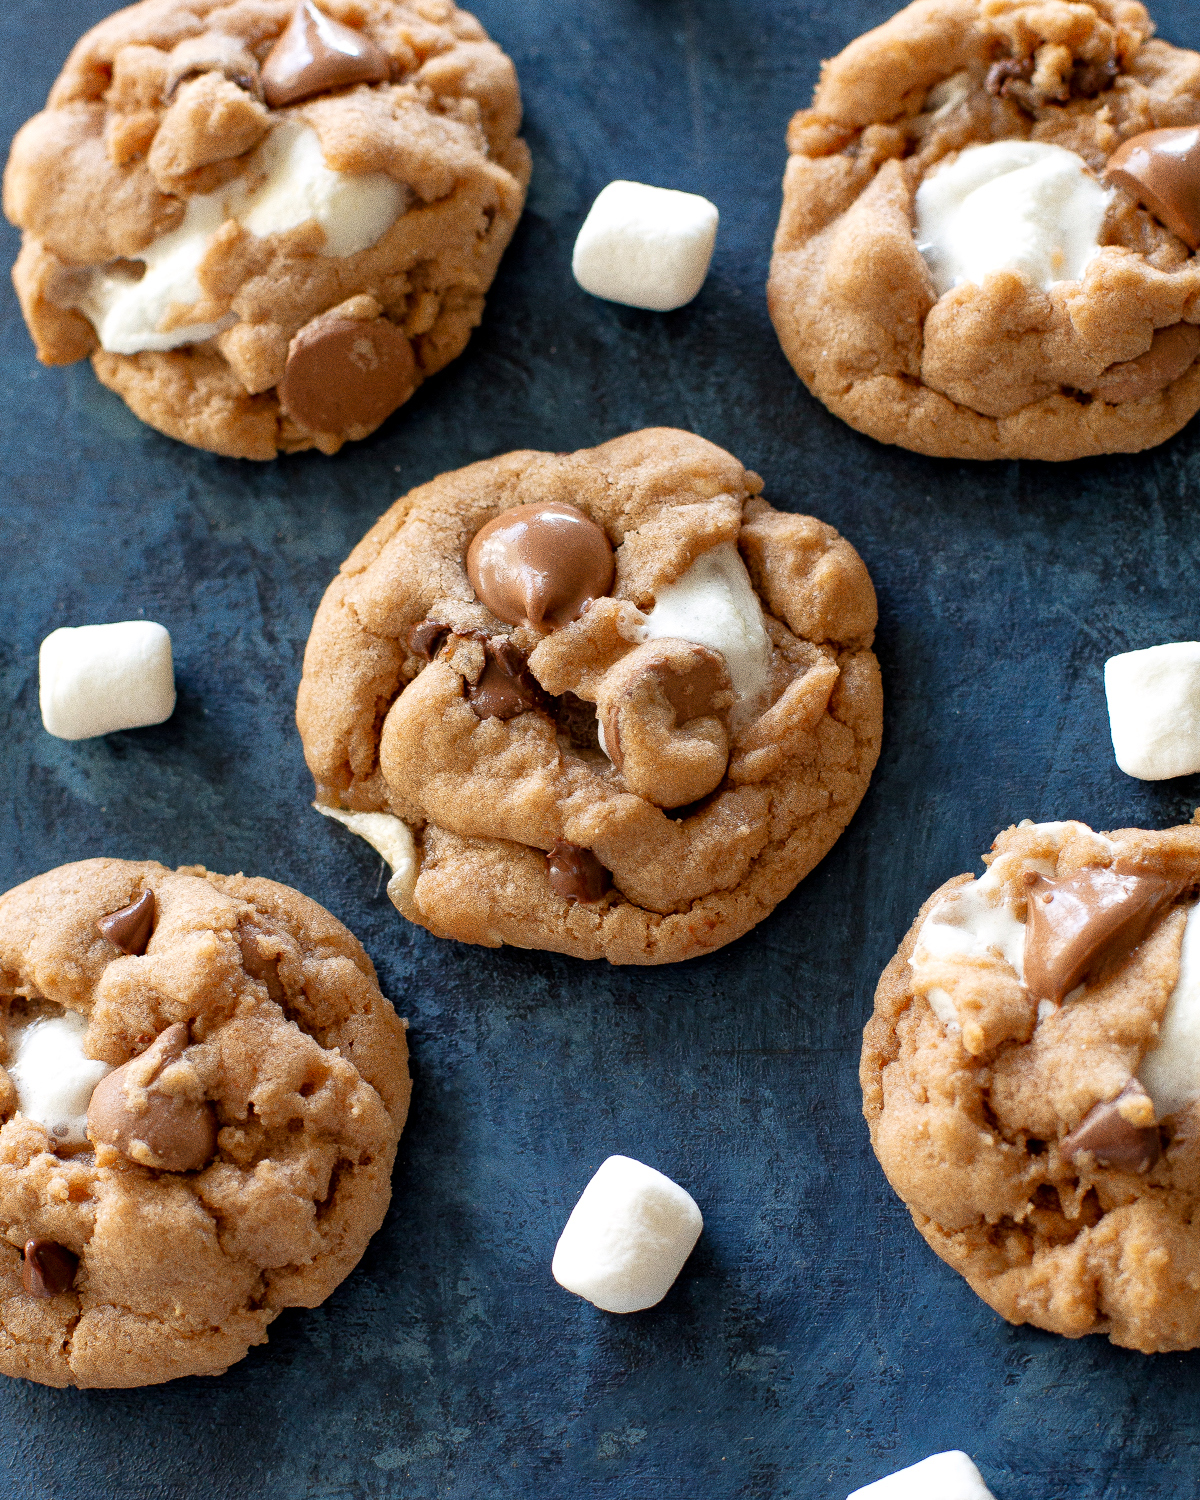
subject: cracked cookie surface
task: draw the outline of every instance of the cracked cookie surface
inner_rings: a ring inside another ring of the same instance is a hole
[[[706,952],[738,937],[765,916],[829,850],[861,802],[880,749],[882,694],[872,643],[877,611],[871,580],[855,550],[822,521],[776,511],[761,496],[762,482],[728,453],[689,433],[651,428],[575,454],[516,452],[445,475],[399,499],[351,554],[320,605],[307,648],[296,714],[319,806],[370,839],[394,867],[388,891],[401,913],[438,935],[493,946],[507,943],[626,963],[667,963]]]
[[[464,350],[523,206],[531,160],[518,132],[522,106],[513,65],[472,16],[442,0],[228,0],[145,0],[104,20],[78,41],[41,112],[15,138],[5,175],[4,212],[24,233],[13,280],[41,361],[58,365],[91,356],[97,376],[150,425],[184,442],[228,456],[260,459],[316,446],[327,454],[373,430],[425,380]]]
[[[1114,1343],[1149,1353],[1200,1345],[1200,910],[1200,827],[1095,833],[1081,823],[1022,824],[997,837],[983,878],[957,877],[931,896],[880,980],[861,1055],[864,1109],[877,1157],[924,1238],[1001,1316],[1072,1337],[1105,1332]]]
[[[1200,125],[1200,55],[1153,38],[1151,17],[1137,0],[919,0],[824,65],[812,106],[793,117],[788,131],[789,158],[768,288],[771,314],[785,353],[811,392],[849,425],[880,440],[941,457],[1063,459],[1148,448],[1176,433],[1200,408],[1200,267],[1191,247],[1151,211],[1107,165],[1124,144],[1148,132]],[[967,162],[970,151],[1004,142],[1026,143],[1044,155],[1050,146],[1067,153],[1098,205],[1095,253],[1040,280],[1028,267],[999,266],[974,279],[939,278],[937,257],[921,254],[921,191]]]
[[[0,1087],[0,1371],[55,1386],[127,1387],[222,1371],[267,1337],[266,1328],[284,1307],[319,1305],[355,1266],[387,1210],[392,1163],[410,1099],[405,1033],[356,938],[315,902],[273,881],[95,858],[49,872],[0,897],[0,1024],[5,1052]],[[64,1093],[64,1076],[82,1085]]]

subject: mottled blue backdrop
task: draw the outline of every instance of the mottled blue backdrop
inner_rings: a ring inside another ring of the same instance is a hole
[[[890,13],[890,0],[478,0],[477,14],[518,63],[536,169],[528,208],[469,351],[371,439],[330,460],[313,454],[258,467],[194,452],[144,428],[82,366],[40,369],[9,291],[1,294],[0,649],[0,889],[60,863],[101,853],[270,875],[315,896],[362,937],[411,1033],[416,1088],[388,1219],[357,1271],[320,1310],[283,1315],[265,1346],[224,1376],[138,1392],[60,1392],[12,1381],[0,1388],[0,1494],[4,1499],[509,1500],[841,1499],[854,1487],[947,1446],[971,1451],[1000,1500],[1196,1496],[1200,1469],[1200,1354],[1153,1358],[1004,1325],[922,1243],[871,1156],[856,1078],[859,1040],[878,975],[929,889],[966,868],[1011,819],[1078,817],[1100,827],[1187,821],[1200,797],[1200,779],[1145,786],[1116,770],[1107,733],[1100,665],[1113,652],[1200,634],[1199,425],[1153,454],[1058,466],[933,462],[856,436],[808,397],[777,348],[763,297],[790,112],[808,100],[821,60]],[[832,521],[863,553],[879,590],[886,713],[883,759],[859,816],[828,859],[759,929],[720,954],[670,969],[618,970],[540,954],[453,946],[406,925],[386,901],[382,866],[367,847],[316,814],[291,711],[315,605],[340,560],[396,494],[442,471],[520,446],[573,450],[652,423],[685,426],[729,448],[764,477],[772,502]],[[549,1259],[568,1210],[600,1160],[614,1151],[639,1156],[690,1188],[707,1228],[678,1285],[656,1310],[622,1319],[598,1312],[553,1284]],[[570,279],[570,245],[595,192],[618,176],[701,192],[723,217],[712,274],[695,304],[672,315],[643,314],[589,299]],[[181,696],[167,726],[68,745],[40,729],[36,648],[53,627],[144,615],[171,628]],[[39,106],[77,32],[104,13],[104,0],[15,0],[0,13],[0,117],[7,137]],[[1162,0],[1157,15],[1167,38],[1200,46],[1195,0]]]

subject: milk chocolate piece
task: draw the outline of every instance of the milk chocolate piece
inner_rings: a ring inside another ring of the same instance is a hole
[[[1107,956],[1132,949],[1140,941],[1154,916],[1178,894],[1185,883],[1150,874],[1123,874],[1107,868],[1086,868],[1057,880],[1037,874],[1027,873],[1028,907],[1024,953],[1024,979],[1032,998],[1057,1003]]]
[[[208,33],[200,36],[187,38],[173,49],[170,56],[163,98],[169,103],[181,84],[204,73],[216,71],[260,101],[264,98],[262,81],[258,62],[240,40],[223,34]]]
[[[372,39],[323,14],[310,0],[300,0],[286,28],[269,53],[262,68],[262,82],[267,104],[273,108],[295,103],[338,88],[358,83],[376,83],[389,79],[390,67],[387,55]]]
[[[399,328],[384,317],[367,320],[322,316],[305,326],[291,341],[284,376],[278,387],[279,402],[289,417],[309,431],[343,435],[354,429],[373,430],[410,397],[417,384],[416,362],[409,340]]]
[[[426,619],[412,628],[408,636],[408,646],[411,653],[423,657],[428,661],[433,660],[450,634],[450,627],[432,619]]]
[[[467,687],[467,697],[473,711],[479,719],[496,718],[507,720],[531,709],[542,707],[545,702],[545,695],[526,667],[526,658],[510,641],[501,637],[488,641],[486,648],[486,665],[478,683]]]
[[[1105,173],[1109,181],[1125,189],[1194,251],[1200,248],[1200,125],[1148,131],[1126,140],[1109,159]]]
[[[1113,404],[1141,399],[1159,392],[1186,373],[1200,354],[1200,328],[1188,323],[1180,323],[1156,331],[1150,349],[1136,359],[1111,366],[1102,375],[1091,393],[1097,398]]]
[[[182,1069],[166,1080],[163,1075],[179,1064],[189,1040],[187,1025],[177,1024],[168,1027],[145,1052],[107,1075],[94,1089],[87,1114],[88,1134],[95,1144],[112,1146],[134,1162],[161,1170],[181,1172],[200,1169],[210,1160],[216,1149],[217,1122],[212,1104],[198,1095],[198,1080]]]
[[[155,900],[153,891],[147,888],[128,906],[99,919],[96,925],[101,934],[128,955],[139,956],[145,953],[153,927],[155,915]]]
[[[546,856],[549,884],[554,893],[567,900],[589,903],[600,900],[611,886],[611,875],[590,850],[563,840],[556,840]]]
[[[1069,1161],[1076,1153],[1091,1152],[1098,1164],[1142,1173],[1151,1169],[1160,1158],[1161,1146],[1157,1125],[1140,1126],[1133,1122],[1139,1118],[1153,1118],[1153,1106],[1138,1081],[1133,1078],[1114,1100],[1098,1104],[1092,1108],[1077,1127],[1062,1140],[1061,1152]]]
[[[500,619],[512,625],[527,623],[536,627],[558,628],[579,617],[590,602],[609,593],[615,577],[613,551],[603,530],[575,507],[564,503],[512,507],[491,520],[472,540],[467,555],[467,572],[478,599]]]
[[[48,1239],[29,1239],[25,1244],[22,1271],[22,1283],[25,1293],[36,1298],[49,1298],[68,1290],[73,1285],[80,1257],[58,1243]]]

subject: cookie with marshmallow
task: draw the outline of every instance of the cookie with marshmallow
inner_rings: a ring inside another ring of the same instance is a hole
[[[371,962],[356,939],[317,903],[273,881],[130,861],[93,859],[48,872],[0,896],[0,1340],[0,1374],[81,1389],[142,1386],[190,1375],[218,1375],[265,1339],[270,1325],[284,1308],[317,1306],[350,1274],[388,1209],[391,1169],[410,1098],[404,1025],[379,990]]]
[[[788,132],[789,158],[768,289],[771,314],[784,351],[811,392],[853,427],[884,442],[954,458],[1059,460],[1146,449],[1175,434],[1200,408],[1200,261],[1200,55],[1155,39],[1150,13],[1136,0],[1114,6],[1109,0],[918,0],[824,65],[811,107],[793,116]]]
[[[43,109],[15,137],[4,179],[4,212],[24,233],[13,279],[40,361],[60,365],[90,356],[97,375],[147,423],[180,440],[227,456],[261,459],[314,447],[328,453],[373,431],[430,376],[462,352],[482,313],[484,298],[523,207],[531,160],[520,136],[521,102],[513,65],[472,16],[448,3],[433,12],[417,0],[379,0],[365,8],[318,0],[267,0],[241,8],[213,0],[143,0],[87,31],[73,50]]]
[[[1081,822],[1022,823],[997,836],[980,875],[961,874],[931,894],[881,978],[863,1044],[860,1074],[872,1144],[887,1177],[930,1247],[1003,1317],[1074,1338],[1098,1332],[1123,1347],[1151,1353],[1200,1347],[1200,919],[1200,826],[1098,833]]]
[[[575,454],[516,452],[442,476],[399,500],[354,550],[322,600],[307,647],[296,714],[320,809],[363,836],[393,868],[387,891],[401,914],[438,935],[495,947],[507,943],[632,964],[668,963],[709,951],[745,933],[793,889],[832,846],[862,799],[879,751],[882,694],[872,643],[877,614],[871,579],[853,547],[822,521],[777,510],[762,497],[763,482],[730,454],[687,432],[651,428]]]

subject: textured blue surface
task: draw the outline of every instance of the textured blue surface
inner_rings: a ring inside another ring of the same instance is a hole
[[[1200,1354],[1151,1358],[1004,1325],[921,1242],[871,1156],[856,1079],[859,1039],[878,975],[929,889],[966,868],[1011,819],[1076,816],[1102,827],[1187,821],[1200,797],[1200,779],[1149,786],[1122,777],[1111,758],[1100,672],[1109,653],[1197,634],[1199,426],[1152,454],[1058,467],[934,462],[857,437],[807,396],[778,351],[763,293],[790,112],[808,100],[820,61],[891,11],[888,0],[479,0],[476,13],[518,62],[536,166],[530,203],[469,351],[372,439],[342,452],[251,467],[190,451],[145,429],[81,367],[38,368],[10,292],[1,294],[0,651],[0,889],[59,863],[101,853],[271,875],[317,897],[362,937],[411,1032],[416,1089],[389,1217],[358,1270],[321,1310],[284,1314],[262,1348],[224,1377],[139,1392],[57,1392],[14,1381],[0,1387],[0,1498],[362,1500],[368,1497],[841,1500],[850,1489],[946,1446],[970,1450],[1000,1500],[1186,1497],[1200,1493]],[[311,615],[338,562],[395,495],[441,471],[520,446],[572,450],[654,422],[694,428],[764,475],[772,502],[829,519],[861,549],[879,589],[887,709],[883,758],[859,817],[818,871],[756,932],[712,958],[665,970],[615,970],[551,956],[448,945],[402,923],[385,899],[380,861],[316,814],[291,712]],[[554,1286],[548,1262],[567,1212],[601,1158],[617,1150],[647,1160],[689,1187],[704,1209],[707,1230],[678,1284],[659,1309],[625,1319],[603,1315]],[[697,303],[674,315],[641,314],[588,299],[569,278],[570,245],[596,190],[623,175],[708,194],[723,213],[714,269]],[[37,712],[36,646],[52,627],[144,615],[172,629],[181,699],[166,727],[70,745],[43,734]],[[23,0],[0,13],[0,113],[8,135],[39,105],[76,33],[104,12],[102,0]],[[1194,0],[1162,0],[1157,16],[1168,39],[1200,45]]]

